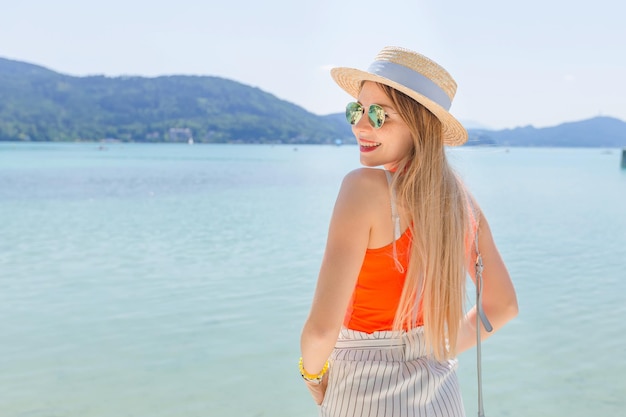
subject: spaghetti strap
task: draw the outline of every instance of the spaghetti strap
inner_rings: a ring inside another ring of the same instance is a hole
[[[394,228],[393,247],[393,254],[394,262],[396,267],[400,272],[404,272],[404,268],[402,264],[398,261],[396,242],[401,236],[400,219],[397,208],[396,201],[396,193],[393,187],[392,178],[393,180],[392,174],[388,170],[384,170],[387,180],[391,195],[390,201],[391,205],[392,219]]]

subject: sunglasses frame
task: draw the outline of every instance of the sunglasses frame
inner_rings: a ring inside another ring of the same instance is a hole
[[[368,108],[368,120],[371,126],[375,129],[379,129],[383,126],[385,121],[388,116],[383,107],[377,104],[371,104]],[[365,112],[365,107],[361,104],[357,102],[351,102],[346,105],[346,119],[350,125],[355,125],[358,123]]]

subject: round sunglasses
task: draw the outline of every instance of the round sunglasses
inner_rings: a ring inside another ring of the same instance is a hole
[[[385,111],[379,104],[371,104],[369,107],[367,112],[370,125],[375,129],[380,129],[383,125],[387,116]],[[346,120],[352,125],[356,125],[359,121],[365,112],[365,108],[358,102],[349,102],[346,107]]]

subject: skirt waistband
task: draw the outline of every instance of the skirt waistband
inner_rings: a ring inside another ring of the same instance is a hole
[[[412,360],[418,358],[427,356],[431,353],[426,344],[423,327],[417,327],[407,332],[381,331],[369,333],[343,328],[340,333],[335,346],[335,350],[336,356],[344,357],[348,351],[368,351],[373,354],[377,351],[387,357],[393,357],[393,360]],[[373,356],[368,354],[367,357],[373,357],[378,355]]]

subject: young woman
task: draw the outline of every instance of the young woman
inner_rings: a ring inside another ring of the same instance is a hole
[[[464,412],[456,374],[456,355],[476,344],[476,317],[483,311],[496,331],[515,316],[518,310],[515,291],[506,268],[498,252],[485,216],[447,162],[444,147],[462,145],[467,139],[467,132],[448,111],[456,90],[456,83],[442,67],[424,56],[404,48],[388,47],[382,50],[367,71],[336,67],[331,73],[334,81],[358,101],[348,104],[346,114],[359,146],[361,163],[366,167],[350,172],[343,181],[332,216],[327,243],[309,316],[302,331],[300,371],[323,416],[464,416]],[[482,255],[482,310],[475,306],[467,312],[464,308],[466,273],[475,278],[475,264],[478,254]],[[482,339],[489,334],[481,325]]]

